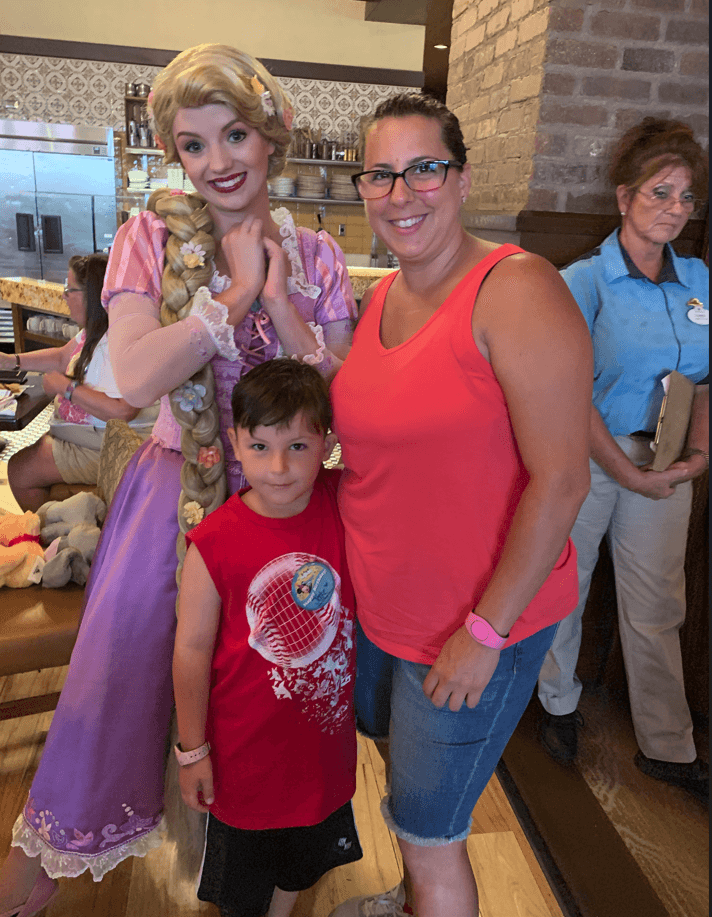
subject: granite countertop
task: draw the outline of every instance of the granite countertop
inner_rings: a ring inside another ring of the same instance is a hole
[[[361,267],[347,267],[355,298],[359,301],[366,290],[371,284],[392,272],[393,268]]]
[[[42,309],[55,315],[69,315],[69,310],[63,296],[64,288],[61,283],[52,283],[47,280],[31,280],[27,277],[0,277],[0,297],[7,302],[12,302],[35,309]],[[360,299],[373,282],[391,273],[391,268],[375,267],[349,267],[348,272],[356,299]]]
[[[47,281],[16,277],[0,278],[0,297],[5,301],[39,309],[59,315],[70,315],[63,294],[63,285]],[[361,299],[366,289],[375,281],[390,273],[392,269],[369,267],[348,267],[348,272],[356,299]]]
[[[57,315],[68,316],[69,311],[63,295],[63,284],[40,280],[18,277],[0,278],[0,297],[7,302],[14,303],[46,311]]]

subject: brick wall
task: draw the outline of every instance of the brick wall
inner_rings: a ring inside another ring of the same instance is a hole
[[[647,114],[678,118],[692,124],[698,139],[706,146],[709,135],[708,100],[708,0],[455,0],[448,102],[462,122],[475,176],[469,207],[474,210],[514,213],[524,209],[603,213],[615,210],[615,202],[605,174],[610,145],[624,130]]]
[[[528,197],[543,79],[550,0],[454,0],[447,102],[461,122],[473,172],[473,183],[468,208],[482,211],[517,212],[524,207]]]

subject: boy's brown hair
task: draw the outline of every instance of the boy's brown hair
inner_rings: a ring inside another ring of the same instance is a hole
[[[235,385],[232,395],[232,409],[235,428],[247,429],[251,434],[259,426],[287,426],[301,412],[317,432],[327,435],[332,422],[332,413],[327,383],[313,366],[286,358],[277,358],[254,367]]]

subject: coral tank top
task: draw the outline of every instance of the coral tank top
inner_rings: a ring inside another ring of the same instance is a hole
[[[491,367],[474,342],[471,324],[474,305],[482,281],[500,260],[523,250],[506,244],[488,255],[468,273],[429,320],[403,344],[386,350],[379,337],[383,305],[396,273],[382,280],[355,331],[352,349],[331,387],[335,418],[345,467],[338,499],[346,531],[347,555],[356,596],[358,617],[368,637],[383,650],[410,661],[433,664],[446,640],[458,629],[484,592],[495,569],[528,477],[517,447],[504,395]],[[578,594],[575,550],[570,538],[551,574],[511,628],[508,646],[564,618],[576,606]]]

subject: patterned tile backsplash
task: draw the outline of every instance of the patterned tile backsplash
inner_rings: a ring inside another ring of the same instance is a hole
[[[117,130],[125,130],[124,91],[126,82],[141,82],[152,83],[160,67],[0,53],[0,117],[29,121],[111,127]],[[371,112],[379,102],[404,88],[397,86],[278,77],[280,83],[293,100],[296,112],[295,125],[320,129],[327,134],[335,137],[347,131],[356,130],[361,117]],[[16,101],[18,108],[10,107]]]

